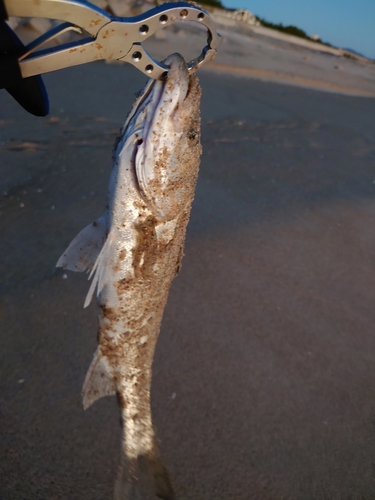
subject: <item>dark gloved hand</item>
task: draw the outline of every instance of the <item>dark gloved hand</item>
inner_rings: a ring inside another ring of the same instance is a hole
[[[10,27],[6,23],[7,16],[4,5],[0,0],[0,89],[5,88],[17,101],[25,110],[36,116],[46,116],[49,112],[49,104],[47,92],[42,79],[39,75],[23,79],[18,62],[18,58],[25,52],[25,47]]]

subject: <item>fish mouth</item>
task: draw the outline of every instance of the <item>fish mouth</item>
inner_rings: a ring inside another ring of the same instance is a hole
[[[171,95],[172,99],[169,103],[169,112],[173,111],[177,104],[181,105],[187,95],[189,88],[189,74],[187,65],[183,57],[179,53],[174,53],[167,57],[163,62],[165,65],[169,66],[169,70],[165,72],[161,80],[150,79],[137,96],[137,100],[129,114],[122,131],[130,129],[127,136],[131,135],[132,129],[137,128],[135,123],[138,118],[142,119],[142,115],[147,114],[149,118],[158,112],[158,108],[165,94]],[[143,135],[147,134],[147,128]]]
[[[149,79],[144,88],[136,96],[137,98],[121,130],[121,134],[118,142],[115,146],[115,152],[124,147],[126,142],[133,136],[138,140],[145,140],[147,135],[148,128],[147,126],[154,115],[158,112],[158,108],[164,95],[172,92],[174,99],[169,101],[169,112],[173,111],[177,104],[180,105],[185,99],[189,89],[189,75],[187,65],[183,57],[179,53],[169,55],[163,62],[170,67],[161,80]],[[176,93],[178,97],[176,101]]]
[[[177,165],[171,168],[173,153],[179,146],[179,142],[184,139],[187,117],[191,112],[191,105],[188,98],[193,82],[197,81],[195,75],[189,75],[188,67],[183,57],[176,53],[167,57],[164,62],[170,68],[162,80],[149,80],[145,87],[137,99],[124,126],[122,134],[114,154],[119,154],[119,149],[127,147],[131,148],[132,167],[141,196],[149,205],[153,205],[153,212],[163,220],[164,216],[156,207],[155,199],[164,196],[162,191],[176,173]],[[155,181],[161,186],[160,193],[155,193]]]
[[[137,148],[135,160],[136,175],[143,194],[146,198],[150,199],[148,187],[155,176],[162,177],[168,174],[158,170],[157,174],[155,168],[159,157],[163,156],[163,163],[167,162],[168,152],[173,151],[182,134],[182,130],[175,118],[177,110],[181,108],[189,90],[189,83],[190,79],[186,62],[180,54],[171,54],[164,62],[170,69],[163,80],[153,81],[147,90],[144,103],[148,98],[150,103],[145,105],[146,115],[141,133],[137,139]],[[159,179],[164,183],[168,179]]]
[[[192,185],[185,182],[186,178],[191,179],[197,175],[201,153],[200,138],[200,113],[199,108],[201,92],[196,74],[188,71],[188,66],[180,54],[171,54],[164,62],[170,69],[162,80],[149,80],[141,93],[137,98],[114,147],[113,154],[114,165],[118,168],[126,167],[122,175],[128,175],[138,193],[154,216],[161,222],[166,222],[177,218],[188,201],[189,196],[193,196]],[[124,173],[129,169],[129,174]]]

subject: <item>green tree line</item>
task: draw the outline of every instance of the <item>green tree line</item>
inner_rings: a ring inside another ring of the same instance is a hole
[[[311,37],[307,35],[305,31],[293,25],[285,26],[281,23],[277,24],[270,22],[260,17],[255,16],[258,21],[265,27],[277,30],[284,33],[292,35],[312,41]],[[320,43],[330,46],[332,45],[323,41],[319,39],[314,41]]]

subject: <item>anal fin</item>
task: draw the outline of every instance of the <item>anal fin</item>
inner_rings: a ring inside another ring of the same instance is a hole
[[[95,353],[85,379],[82,391],[84,409],[87,409],[94,402],[102,397],[107,396],[116,395],[116,390],[114,381],[110,371],[111,371],[106,358],[101,355],[99,347]]]

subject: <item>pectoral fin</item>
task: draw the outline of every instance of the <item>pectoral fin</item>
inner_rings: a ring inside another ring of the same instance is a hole
[[[82,272],[86,270],[91,271],[95,262],[106,239],[107,227],[106,221],[104,216],[102,216],[93,223],[84,228],[72,241],[66,250],[57,262],[56,267],[61,267],[73,271]]]
[[[87,409],[94,402],[102,397],[107,396],[115,395],[116,393],[115,385],[111,371],[105,357],[102,356],[98,347],[95,353],[85,379],[82,391],[84,409]]]
[[[96,259],[89,276],[92,280],[84,305],[84,309],[89,305],[96,289],[98,295],[110,279],[112,271],[110,266],[112,251],[112,245],[116,238],[117,232],[116,228],[112,228],[108,235],[106,240]]]

